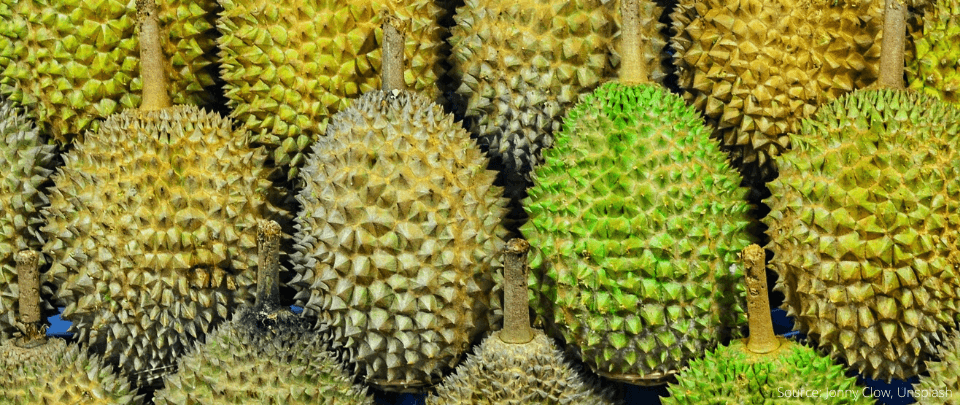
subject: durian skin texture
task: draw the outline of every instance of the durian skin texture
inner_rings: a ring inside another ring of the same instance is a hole
[[[920,405],[955,405],[960,404],[960,330],[954,330],[938,347],[939,360],[926,362],[928,376],[921,376],[918,383],[913,387],[915,391],[914,397]],[[948,389],[950,396],[945,395]]]
[[[609,387],[601,390],[594,380],[585,378],[579,370],[566,363],[561,352],[555,348],[552,340],[539,330],[534,330],[533,340],[523,344],[511,344],[501,341],[499,331],[487,337],[457,369],[455,374],[448,377],[426,401],[426,405],[453,405],[460,404],[491,405],[507,404],[512,405],[542,404],[585,405],[603,405],[619,403],[613,399],[613,390]]]
[[[288,313],[272,314],[273,320],[252,313],[256,309],[246,308],[237,312],[232,321],[224,324],[207,336],[205,344],[196,343],[195,347],[181,358],[177,374],[167,377],[164,388],[156,392],[154,400],[156,405],[206,404],[215,405],[242,404],[284,404],[373,405],[372,398],[366,395],[366,389],[353,384],[352,378],[343,371],[323,335],[309,330],[310,324],[286,309]],[[277,317],[288,318],[278,322]]]
[[[466,116],[473,120],[472,132],[478,137],[480,145],[497,164],[502,164],[506,172],[528,179],[530,170],[542,162],[542,150],[552,146],[554,133],[560,130],[563,114],[577,102],[578,97],[591,91],[604,81],[615,78],[620,61],[620,1],[582,0],[565,1],[549,0],[516,1],[512,0],[467,0],[454,17],[457,23],[451,30],[453,75],[461,82],[457,92],[466,102]],[[661,64],[664,42],[659,33],[664,24],[657,22],[663,10],[652,1],[643,1],[641,5],[641,29],[646,39],[640,54],[651,69],[650,79],[661,81],[666,75]]]
[[[39,251],[42,245],[39,229],[42,222],[39,209],[47,203],[47,198],[40,189],[52,172],[50,168],[54,155],[54,146],[46,144],[33,123],[9,101],[2,101],[0,105],[0,176],[4,179],[0,183],[0,231],[0,341],[11,338],[16,329],[16,316],[19,312],[19,296],[18,278],[14,256],[19,251],[29,249]],[[48,303],[42,303],[48,309],[54,309]]]
[[[925,11],[922,30],[915,30],[912,34],[914,41],[916,57],[907,59],[905,71],[909,88],[933,95],[945,101],[956,103],[960,101],[960,40],[960,0],[939,0]]]
[[[776,157],[790,148],[789,134],[799,131],[800,119],[813,114],[819,105],[874,82],[878,76],[883,8],[884,1],[854,0],[747,0],[739,1],[717,0],[681,0],[672,16],[674,36],[671,43],[676,53],[678,80],[684,98],[706,117],[707,124],[716,129],[714,134],[730,154],[733,164],[751,172],[767,181],[776,174]]]
[[[520,229],[532,245],[530,280],[532,305],[549,330],[557,328],[569,346],[577,347],[583,360],[599,374],[641,376],[678,370],[713,346],[728,329],[744,324],[744,291],[740,280],[743,272],[736,255],[751,242],[746,230],[749,208],[739,175],[731,169],[697,113],[676,96],[654,85],[629,86],[610,82],[597,89],[569,112],[554,148],[545,151],[546,162],[534,172],[535,184],[523,204],[531,219]]]
[[[95,131],[103,119],[114,113],[140,105],[142,83],[139,72],[140,49],[136,26],[136,0],[0,0],[0,93],[35,112],[40,132],[61,142],[71,142],[87,130]],[[203,105],[213,102],[212,95],[203,88],[214,85],[212,65],[214,58],[216,0],[156,0],[158,5],[162,48],[166,61],[164,65],[174,103]]]
[[[822,106],[815,116],[803,121],[801,131],[793,137],[794,149],[783,156],[780,176],[769,184],[772,196],[768,201],[771,211],[764,221],[768,226],[769,248],[774,254],[771,265],[780,275],[776,288],[785,294],[784,308],[795,318],[796,328],[809,336],[833,356],[843,358],[853,368],[873,379],[908,379],[923,371],[922,362],[932,356],[935,341],[960,318],[960,281],[955,270],[960,257],[955,247],[960,227],[960,158],[957,153],[960,130],[960,111],[930,96],[909,91],[862,90]]]
[[[704,357],[691,362],[689,367],[678,376],[678,383],[668,385],[669,397],[660,398],[664,405],[697,404],[786,404],[874,404],[875,400],[862,396],[864,389],[856,385],[856,378],[845,376],[846,369],[829,358],[819,355],[814,349],[780,338],[782,347],[773,352],[761,355],[749,353],[744,342],[739,340],[706,353]],[[817,390],[825,396],[808,394],[813,390]],[[798,396],[800,390],[807,390]],[[830,392],[837,394],[831,397]]]
[[[501,224],[506,204],[501,188],[492,185],[495,174],[487,169],[487,161],[467,132],[437,105],[417,93],[393,90],[369,92],[332,118],[326,137],[315,145],[301,177],[305,186],[297,197],[303,208],[297,217],[296,250],[292,257],[298,274],[292,283],[299,291],[295,300],[306,309],[304,314],[330,326],[334,347],[347,355],[367,382],[391,390],[406,390],[435,384],[456,365],[472,341],[501,322],[502,272],[499,258],[506,232]]]
[[[138,385],[158,383],[159,377],[174,370],[176,358],[188,348],[188,344],[225,320],[237,305],[251,301],[257,261],[256,226],[259,219],[281,220],[282,211],[272,205],[270,182],[263,167],[266,155],[263,149],[249,149],[247,133],[231,128],[231,121],[193,106],[178,106],[154,111],[129,110],[108,118],[97,133],[91,134],[64,157],[64,165],[54,177],[55,188],[50,189],[50,206],[43,211],[47,222],[43,229],[47,239],[43,251],[54,260],[46,278],[56,286],[56,298],[65,308],[62,316],[71,322],[80,342],[94,346],[110,362],[119,363]]]
[[[123,405],[140,404],[142,398],[135,395],[137,390],[132,389],[127,379],[114,372],[113,367],[104,365],[98,356],[89,354],[76,344],[68,345],[61,339],[51,338],[44,345],[34,348],[26,349],[16,346],[12,340],[0,344],[0,405]]]
[[[438,22],[450,16],[435,0],[251,0],[219,0],[224,9],[217,24],[223,35],[219,38],[221,70],[232,118],[247,126],[253,134],[253,141],[268,148],[274,165],[285,170],[289,179],[295,179],[304,164],[310,145],[324,135],[330,118],[364,93],[381,87],[382,16],[386,14],[398,18],[405,36],[404,51],[405,68],[402,76],[408,89],[425,92],[434,101],[442,96],[436,82],[446,75],[447,66],[443,59],[446,29]]]

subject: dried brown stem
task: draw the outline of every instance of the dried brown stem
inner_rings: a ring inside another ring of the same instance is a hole
[[[514,238],[508,242],[505,251],[504,288],[504,326],[499,335],[501,340],[506,343],[519,344],[530,342],[535,337],[530,326],[529,307],[527,284],[528,267],[527,262],[527,253],[529,249],[529,243],[522,239]]]
[[[898,0],[886,0],[884,19],[883,35],[881,47],[880,70],[878,84],[881,88],[904,89],[904,61],[906,26],[906,6]]]
[[[15,253],[15,258],[19,290],[19,312],[20,320],[23,330],[23,342],[31,346],[36,342],[41,342],[44,338],[43,328],[39,303],[39,255],[36,251],[26,250]]]
[[[385,15],[383,19],[382,78],[382,91],[401,90],[405,89],[403,60],[404,54],[404,36],[400,28],[401,23],[399,19],[390,15]]]
[[[767,288],[765,258],[764,250],[755,243],[744,249],[741,257],[746,267],[746,273],[748,317],[750,332],[746,348],[751,352],[760,354],[772,352],[781,345],[773,331]]]
[[[172,103],[168,93],[168,86],[164,66],[165,61],[162,51],[157,7],[154,0],[137,0],[138,20],[140,28],[140,51],[141,75],[143,82],[143,88],[141,110],[156,110],[170,107]]]
[[[641,33],[639,0],[622,0],[621,5],[621,12],[623,24],[621,34],[621,50],[620,82],[628,84],[642,84],[648,82],[648,70],[641,52],[642,37]]]
[[[258,306],[266,304],[279,305],[279,283],[278,279],[279,267],[279,251],[280,237],[282,233],[281,227],[274,221],[261,220],[258,224],[257,238],[258,252],[258,272],[256,302]]]

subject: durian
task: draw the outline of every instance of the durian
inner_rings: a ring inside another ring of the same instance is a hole
[[[960,330],[954,330],[942,343],[938,348],[938,354],[939,360],[927,362],[926,366],[929,376],[920,376],[919,383],[914,386],[914,396],[919,404],[924,405],[942,404],[951,405],[960,404]]]
[[[255,144],[267,146],[275,166],[286,171],[288,179],[295,179],[304,164],[308,148],[324,134],[331,117],[348,106],[353,98],[380,87],[381,46],[383,35],[380,25],[382,16],[388,14],[397,17],[406,28],[407,40],[403,45],[404,55],[410,63],[403,72],[404,82],[412,89],[424,92],[430,99],[439,100],[441,96],[437,81],[444,76],[447,69],[442,59],[446,29],[438,23],[447,16],[436,0],[399,0],[395,1],[361,0],[346,2],[339,0],[219,0],[224,9],[218,22],[222,35],[219,40],[221,69],[232,117],[252,131]]]
[[[142,1],[141,5],[144,89],[144,107],[112,115],[64,157],[64,165],[54,177],[55,187],[50,192],[50,206],[43,211],[46,219],[44,252],[54,260],[47,276],[57,288],[56,297],[65,308],[62,317],[73,322],[79,341],[94,347],[108,361],[116,363],[141,386],[159,383],[159,378],[174,369],[176,358],[188,348],[189,342],[202,336],[230,316],[236,305],[253,300],[252,272],[257,260],[255,226],[259,218],[280,219],[283,213],[271,203],[274,194],[262,166],[267,154],[261,149],[249,149],[247,132],[232,129],[231,121],[193,106],[172,106],[166,94],[153,1]]]
[[[560,130],[563,114],[577,102],[579,97],[593,90],[605,80],[615,78],[620,60],[620,31],[619,0],[536,0],[526,1],[504,0],[467,0],[454,17],[457,24],[451,30],[453,74],[461,83],[456,92],[466,100],[466,116],[474,121],[471,129],[496,165],[502,165],[505,178],[522,183],[530,182],[529,172],[543,161],[542,152],[554,144],[554,133]],[[649,73],[652,80],[661,81],[664,77],[661,54],[665,43],[658,35],[663,25],[657,21],[663,10],[652,1],[644,1],[641,7],[644,33],[651,40],[639,46],[645,62],[652,67]],[[523,196],[522,189],[507,188],[512,199]]]
[[[164,388],[156,392],[154,400],[157,405],[204,404],[373,404],[371,398],[365,395],[365,388],[355,386],[343,370],[321,334],[310,331],[310,323],[279,304],[277,279],[279,263],[280,226],[272,221],[259,223],[258,236],[259,263],[256,305],[238,310],[231,322],[225,323],[207,336],[205,345],[198,342],[190,352],[181,357],[177,373],[166,377]]]
[[[49,169],[54,155],[54,146],[46,144],[31,121],[8,101],[1,101],[0,106],[0,171],[3,177],[0,187],[0,231],[0,341],[9,339],[16,329],[17,300],[20,296],[14,259],[15,252],[26,249],[39,250],[42,243],[38,231],[41,223],[40,208],[47,203],[47,198],[40,189],[53,171]]]
[[[569,111],[554,148],[545,150],[545,163],[534,171],[535,182],[524,205],[531,218],[520,230],[536,249],[530,264],[536,270],[531,278],[533,306],[550,330],[557,330],[595,372],[606,377],[633,382],[652,382],[668,377],[743,322],[743,289],[737,282],[742,271],[736,263],[736,254],[749,243],[746,189],[740,188],[741,177],[729,166],[699,115],[680,98],[659,86],[646,83],[645,68],[636,52],[622,65],[621,83],[606,83]],[[637,11],[624,11],[624,20],[635,15]]]
[[[960,0],[939,0],[925,11],[922,30],[914,30],[913,35],[916,56],[907,61],[906,70],[907,84],[909,88],[935,96],[945,101],[956,103],[960,101],[960,41]]]
[[[883,6],[881,1],[859,0],[680,0],[672,16],[674,35],[671,42],[676,54],[677,74],[683,97],[705,115],[708,124],[716,129],[714,134],[730,154],[733,164],[749,176],[768,181],[776,172],[775,158],[791,147],[788,134],[798,131],[800,119],[814,113],[819,105],[875,81],[878,70],[879,50]]]
[[[764,219],[774,255],[771,264],[780,275],[776,288],[785,294],[784,308],[795,318],[795,327],[866,376],[875,379],[908,379],[922,371],[922,361],[933,355],[933,343],[960,319],[960,279],[955,275],[960,257],[956,250],[960,187],[956,180],[960,167],[956,152],[960,135],[960,110],[925,94],[901,90],[903,85],[903,6],[893,2],[888,8],[890,46],[883,45],[887,69],[881,70],[881,84],[887,88],[861,90],[821,106],[816,115],[803,121],[800,132],[793,137],[794,150],[782,157],[780,176],[771,183],[770,214]]]
[[[123,109],[134,108],[140,104],[139,90],[144,86],[138,75],[140,61],[136,23],[136,0],[3,0],[0,9],[0,93],[35,112],[40,132],[62,142],[68,142],[88,130],[95,131],[104,118]],[[162,68],[169,80],[177,104],[205,104],[213,101],[213,97],[204,89],[214,84],[212,68],[215,32],[214,24],[216,5],[215,0],[159,0],[161,32],[161,45],[167,59]]]
[[[705,357],[693,361],[677,378],[678,382],[667,387],[671,396],[662,398],[663,405],[698,404],[758,404],[779,403],[802,404],[873,404],[874,400],[863,395],[868,391],[857,386],[855,377],[846,377],[844,367],[833,363],[830,358],[821,356],[813,349],[773,334],[768,298],[763,248],[752,244],[744,251],[750,320],[750,337],[706,353]]]
[[[521,239],[512,239],[505,248],[504,291],[504,327],[485,339],[456,371],[444,381],[426,401],[427,405],[461,404],[514,404],[518,405],[535,404],[564,404],[587,405],[614,404],[612,389],[600,390],[594,381],[583,378],[579,371],[565,362],[561,352],[555,348],[552,341],[540,330],[530,328],[529,305],[527,290],[527,252],[530,244]]]
[[[124,405],[141,403],[143,397],[137,396],[126,379],[117,375],[110,367],[103,364],[98,356],[88,354],[77,345],[68,345],[61,339],[48,339],[43,336],[42,329],[37,327],[39,323],[39,275],[38,270],[39,254],[35,251],[18,251],[16,260],[18,265],[19,282],[23,283],[21,301],[25,301],[19,310],[29,309],[20,313],[22,338],[0,341],[0,405],[32,405],[47,404],[70,405]]]
[[[506,202],[499,187],[492,186],[495,174],[485,168],[488,163],[467,132],[454,123],[453,116],[418,93],[397,89],[403,82],[386,80],[397,68],[383,66],[387,90],[367,92],[331,120],[326,136],[315,144],[300,177],[305,185],[297,198],[303,207],[297,218],[294,286],[300,290],[296,298],[307,314],[330,326],[334,348],[346,354],[366,381],[388,391],[413,391],[436,383],[454,367],[473,341],[500,321],[499,261],[493,254],[501,249],[505,232],[501,224]],[[398,44],[387,38],[384,45]],[[384,27],[393,36],[395,28]]]

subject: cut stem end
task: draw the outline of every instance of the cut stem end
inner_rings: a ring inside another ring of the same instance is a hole
[[[533,340],[534,334],[530,326],[529,303],[527,288],[527,278],[528,274],[527,255],[529,248],[529,243],[522,239],[514,238],[509,241],[504,252],[505,256],[504,281],[504,326],[499,335],[501,340],[505,343],[514,344],[524,344]]]
[[[745,278],[746,282],[749,330],[749,337],[747,341],[747,349],[751,352],[760,354],[772,352],[779,347],[780,343],[773,331],[767,288],[765,258],[764,250],[756,244],[751,244],[740,255],[746,268]]]

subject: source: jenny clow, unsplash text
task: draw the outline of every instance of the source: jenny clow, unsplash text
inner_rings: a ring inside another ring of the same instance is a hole
[[[845,398],[858,399],[862,397],[883,398],[906,398],[911,397],[916,399],[925,398],[946,398],[952,396],[953,392],[949,388],[939,389],[927,389],[917,390],[904,388],[890,389],[878,389],[869,387],[865,387],[861,389],[838,390],[834,389],[812,389],[804,387],[793,388],[777,387],[777,395],[782,398]]]

